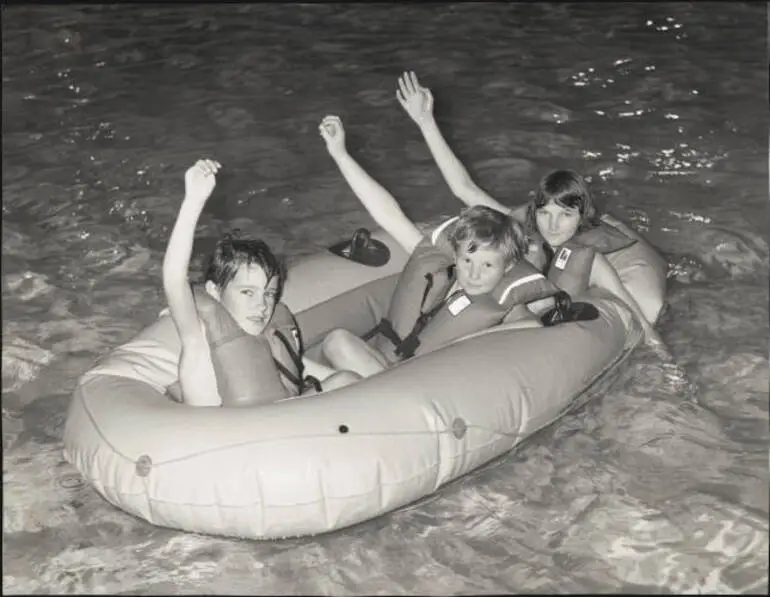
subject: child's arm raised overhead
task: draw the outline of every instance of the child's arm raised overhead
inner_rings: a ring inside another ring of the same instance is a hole
[[[398,101],[407,113],[418,126],[427,144],[432,155],[452,193],[468,206],[483,205],[512,216],[522,223],[526,218],[526,205],[512,209],[502,204],[493,198],[473,181],[467,169],[451,150],[436,122],[433,111],[433,96],[429,89],[421,86],[414,72],[403,73],[398,81],[399,87],[396,94]]]
[[[320,133],[326,143],[328,151],[353,191],[376,222],[398,242],[407,253],[411,254],[423,236],[416,226],[404,214],[392,194],[376,181],[348,154],[345,144],[345,135],[341,120],[335,116],[326,116],[319,126]]]
[[[185,195],[169,240],[163,263],[163,286],[170,313],[181,339],[182,347],[179,369],[179,378],[185,402],[197,406],[219,406],[219,400],[214,377],[204,374],[206,369],[201,361],[208,352],[208,346],[204,337],[188,278],[188,271],[197,221],[216,184],[215,176],[220,166],[218,162],[211,160],[200,160],[185,173]]]

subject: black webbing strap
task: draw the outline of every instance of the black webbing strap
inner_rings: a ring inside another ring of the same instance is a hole
[[[403,339],[399,337],[389,320],[385,318],[381,319],[379,323],[362,337],[366,342],[379,332],[395,345],[395,354],[406,359],[412,357],[420,344],[419,335],[432,318],[436,315],[451,297],[447,296],[427,312],[423,311],[425,303],[434,283],[433,273],[425,273],[426,283],[420,305],[420,313],[410,333]],[[454,265],[447,267],[449,277],[452,278]]]
[[[274,358],[274,362],[279,372],[287,378],[298,390],[301,394],[311,388],[318,392],[322,392],[322,384],[317,378],[311,375],[304,376],[304,365],[301,358],[302,351],[302,339],[299,333],[297,338],[299,345],[299,353],[295,352],[291,344],[284,334],[275,330],[276,337],[282,342],[299,373],[299,377],[295,375],[284,366],[281,362]]]
[[[396,354],[406,359],[413,356],[420,344],[419,335],[428,324],[443,307],[457,296],[457,291],[447,296],[429,311],[421,313],[416,322],[412,330],[395,350]]]
[[[543,242],[542,245],[543,250],[546,257],[546,262],[542,270],[547,276],[549,272],[550,274],[550,269],[555,256],[555,251],[547,242]]]
[[[286,338],[284,334],[277,330],[274,331],[277,338],[282,342],[288,353],[300,376],[295,375],[282,364],[279,360],[274,357],[273,359],[277,369],[283,375],[300,390],[303,388],[302,376],[304,371],[304,366],[300,355],[294,351],[290,341]]]
[[[361,337],[365,341],[367,341],[378,334],[382,334],[396,346],[400,344],[402,340],[398,335],[393,327],[392,323],[386,318],[382,318],[379,323]]]

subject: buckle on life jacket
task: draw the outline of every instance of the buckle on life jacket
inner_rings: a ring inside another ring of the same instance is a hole
[[[432,273],[425,273],[426,284],[420,304],[420,313],[410,333],[403,339],[399,337],[392,324],[387,318],[383,318],[374,328],[361,337],[367,341],[379,332],[394,344],[394,354],[405,359],[412,357],[420,344],[419,335],[431,319],[436,315],[446,302],[448,297],[444,298],[433,308],[427,312],[423,311],[428,296],[434,285],[434,277]],[[454,278],[454,264],[447,266],[447,275],[450,280]]]
[[[395,353],[405,359],[412,357],[420,345],[419,335],[422,331],[439,311],[443,308],[448,301],[456,296],[456,292],[451,295],[446,297],[435,306],[434,308],[427,312],[422,312],[418,317],[412,330],[396,348]]]
[[[304,393],[312,388],[315,391],[319,393],[323,391],[322,385],[320,381],[315,377],[311,375],[308,375],[304,377],[301,389],[301,393]]]
[[[412,357],[421,343],[418,337],[418,333],[415,332],[417,325],[414,330],[398,345],[394,351],[396,355],[405,359]]]

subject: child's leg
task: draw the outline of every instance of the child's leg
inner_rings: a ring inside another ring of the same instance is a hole
[[[361,379],[361,376],[351,371],[337,371],[318,362],[307,357],[303,357],[303,361],[305,373],[318,379],[321,383],[323,391],[327,391],[333,389],[343,387]],[[304,395],[312,394],[312,392],[305,392]]]
[[[361,379],[361,376],[351,371],[340,371],[335,373],[324,379],[321,383],[323,391],[327,391],[343,387],[355,382]]]
[[[324,338],[323,351],[326,358],[331,362],[335,369],[352,371],[364,377],[368,377],[382,371],[388,367],[388,363],[384,356],[361,339],[345,329],[334,329]]]

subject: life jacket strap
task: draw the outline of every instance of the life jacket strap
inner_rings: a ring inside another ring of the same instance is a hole
[[[382,334],[386,338],[393,343],[394,346],[398,346],[402,341],[395,330],[391,321],[383,317],[377,325],[363,335],[362,340],[367,341],[378,334]]]
[[[302,381],[304,369],[304,365],[299,353],[295,351],[291,343],[282,332],[275,330],[275,335],[284,346],[292,361],[299,375],[293,374],[284,364],[274,357],[274,362],[279,372],[287,378],[298,390],[302,389],[303,385]]]
[[[545,240],[542,244],[543,251],[546,257],[546,261],[542,271],[547,275],[551,272],[550,271],[555,255],[555,251]]]
[[[420,344],[419,335],[433,318],[449,301],[454,299],[461,291],[455,291],[446,297],[430,310],[427,312],[422,312],[418,318],[412,330],[396,348],[395,353],[405,359],[411,358],[415,353]]]
[[[400,338],[393,326],[391,321],[386,318],[381,319],[379,323],[362,337],[365,342],[379,333],[386,337],[395,347],[394,354],[406,359],[412,357],[420,344],[418,336],[432,318],[437,314],[447,301],[448,297],[439,302],[434,308],[427,312],[422,311],[429,294],[434,284],[434,277],[432,273],[425,273],[426,283],[420,305],[420,313],[411,331],[404,339]],[[448,277],[452,278],[454,274],[454,265],[449,265],[447,269]]]

